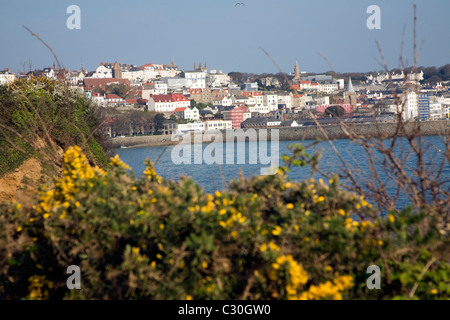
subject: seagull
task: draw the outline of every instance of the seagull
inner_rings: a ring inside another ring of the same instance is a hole
[[[245,6],[245,3],[241,3],[243,2],[239,3],[236,3],[235,6],[241,5]]]

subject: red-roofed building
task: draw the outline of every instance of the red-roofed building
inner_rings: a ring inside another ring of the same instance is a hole
[[[115,94],[107,94],[105,98],[105,102],[106,104],[111,106],[112,105],[124,104],[125,102],[121,97]]]
[[[130,105],[136,105],[138,103],[137,100],[138,99],[125,99],[125,102]]]
[[[296,84],[297,85],[292,85],[290,86],[290,90],[301,90],[300,87],[300,85]]]
[[[162,112],[172,112],[178,108],[185,108],[190,106],[190,102],[184,95],[180,94],[162,94],[160,95],[154,95],[150,97],[148,105],[150,111]]]
[[[309,81],[301,81],[300,84],[300,90],[309,90],[311,85],[311,82]]]
[[[217,97],[217,93],[213,93],[215,92],[210,90],[211,89],[205,88],[201,89],[197,88],[198,89],[190,89],[190,100],[194,100],[198,103],[206,103],[204,104],[212,103],[215,97]]]
[[[185,109],[188,109],[186,108],[176,108],[173,112],[174,114],[180,112],[184,112]]]
[[[258,91],[243,91],[242,94],[242,96],[249,97],[249,98],[253,98],[255,105],[262,105],[263,103],[264,98],[263,97],[262,92]]]
[[[187,107],[183,107],[181,108],[176,108],[173,112],[173,113],[176,117],[181,119],[198,121],[199,119],[199,110],[195,107],[191,109],[192,108]]]
[[[190,102],[188,98],[182,94],[172,94],[172,99],[175,106],[175,108],[183,108],[190,107]]]
[[[101,106],[105,106],[105,99],[104,95],[101,94],[96,92],[92,92],[91,95],[91,99],[96,102]]]

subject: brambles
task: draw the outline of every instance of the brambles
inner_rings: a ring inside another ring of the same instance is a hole
[[[247,299],[380,299],[407,298],[417,282],[412,298],[433,299],[448,299],[450,295],[448,277],[441,277],[450,271],[447,234],[437,227],[433,217],[410,210],[393,211],[385,218],[377,216],[377,211],[362,197],[342,190],[337,180],[293,182],[287,179],[284,168],[274,175],[237,180],[230,185],[230,191],[207,194],[191,179],[183,178],[178,182],[165,180],[158,176],[149,160],[144,177],[137,179],[129,172],[129,167],[117,157],[112,159],[110,171],[91,167],[80,148],[74,147],[65,152],[63,176],[55,180],[55,190],[44,189],[33,207],[17,204],[1,205],[0,213],[0,299],[7,299]],[[381,290],[368,290],[366,286],[366,268],[374,263],[382,268]],[[81,290],[67,290],[65,269],[71,265],[78,265],[82,271]]]

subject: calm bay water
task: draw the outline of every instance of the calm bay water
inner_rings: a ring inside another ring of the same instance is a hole
[[[180,176],[190,176],[209,193],[223,189],[222,177],[217,164],[194,164],[194,156],[198,157],[201,150],[192,148],[190,164],[175,164],[172,158],[172,153],[175,154],[174,146],[158,146],[156,147],[126,148],[114,150],[124,162],[132,167],[136,176],[141,176],[145,168],[144,162],[147,157],[153,162],[159,159],[155,167],[157,173],[166,179],[178,180]],[[253,142],[238,142],[232,144],[235,149],[233,165],[226,158],[227,149],[225,144],[215,144],[214,146],[223,148],[223,162],[221,166],[226,182],[238,178],[240,170],[247,177],[260,175],[261,167],[265,168],[269,166],[261,163],[258,153],[249,151],[259,143]],[[357,172],[362,173],[361,182],[365,180],[373,180],[370,173],[367,155],[363,148],[348,140],[335,140],[333,143],[343,160],[348,163],[348,167]],[[337,173],[342,171],[341,162],[328,142],[322,142],[309,148],[308,153],[313,154],[319,152],[321,153],[320,167]],[[444,150],[444,144],[439,136],[423,137],[424,144],[429,145],[426,155],[426,163],[433,173],[433,168],[441,163],[444,154],[438,150]],[[311,169],[307,167],[294,167],[288,176],[293,180],[300,181],[310,177]],[[288,147],[296,141],[279,141],[279,156],[291,154]],[[404,138],[395,150],[398,155],[408,153],[409,145]],[[447,189],[450,185],[450,167],[447,161],[442,174],[442,179],[447,181]],[[245,150],[245,164],[237,164],[237,150]],[[406,167],[412,170],[417,166],[415,157],[410,157],[406,163]],[[376,165],[382,179],[389,181],[388,177],[383,171],[382,165]],[[409,203],[407,197],[400,197],[398,207],[403,207]],[[208,147],[212,148],[213,144],[202,144],[202,152]],[[270,156],[271,144],[267,142],[267,151]],[[304,141],[303,146],[310,144],[314,141]],[[316,173],[314,178],[321,178],[320,174]],[[251,164],[252,160],[258,164]],[[280,160],[280,166],[284,163]]]

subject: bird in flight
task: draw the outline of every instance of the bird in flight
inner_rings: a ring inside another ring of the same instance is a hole
[[[245,6],[245,3],[241,3],[243,2],[239,3],[236,3],[235,6],[241,5]]]

